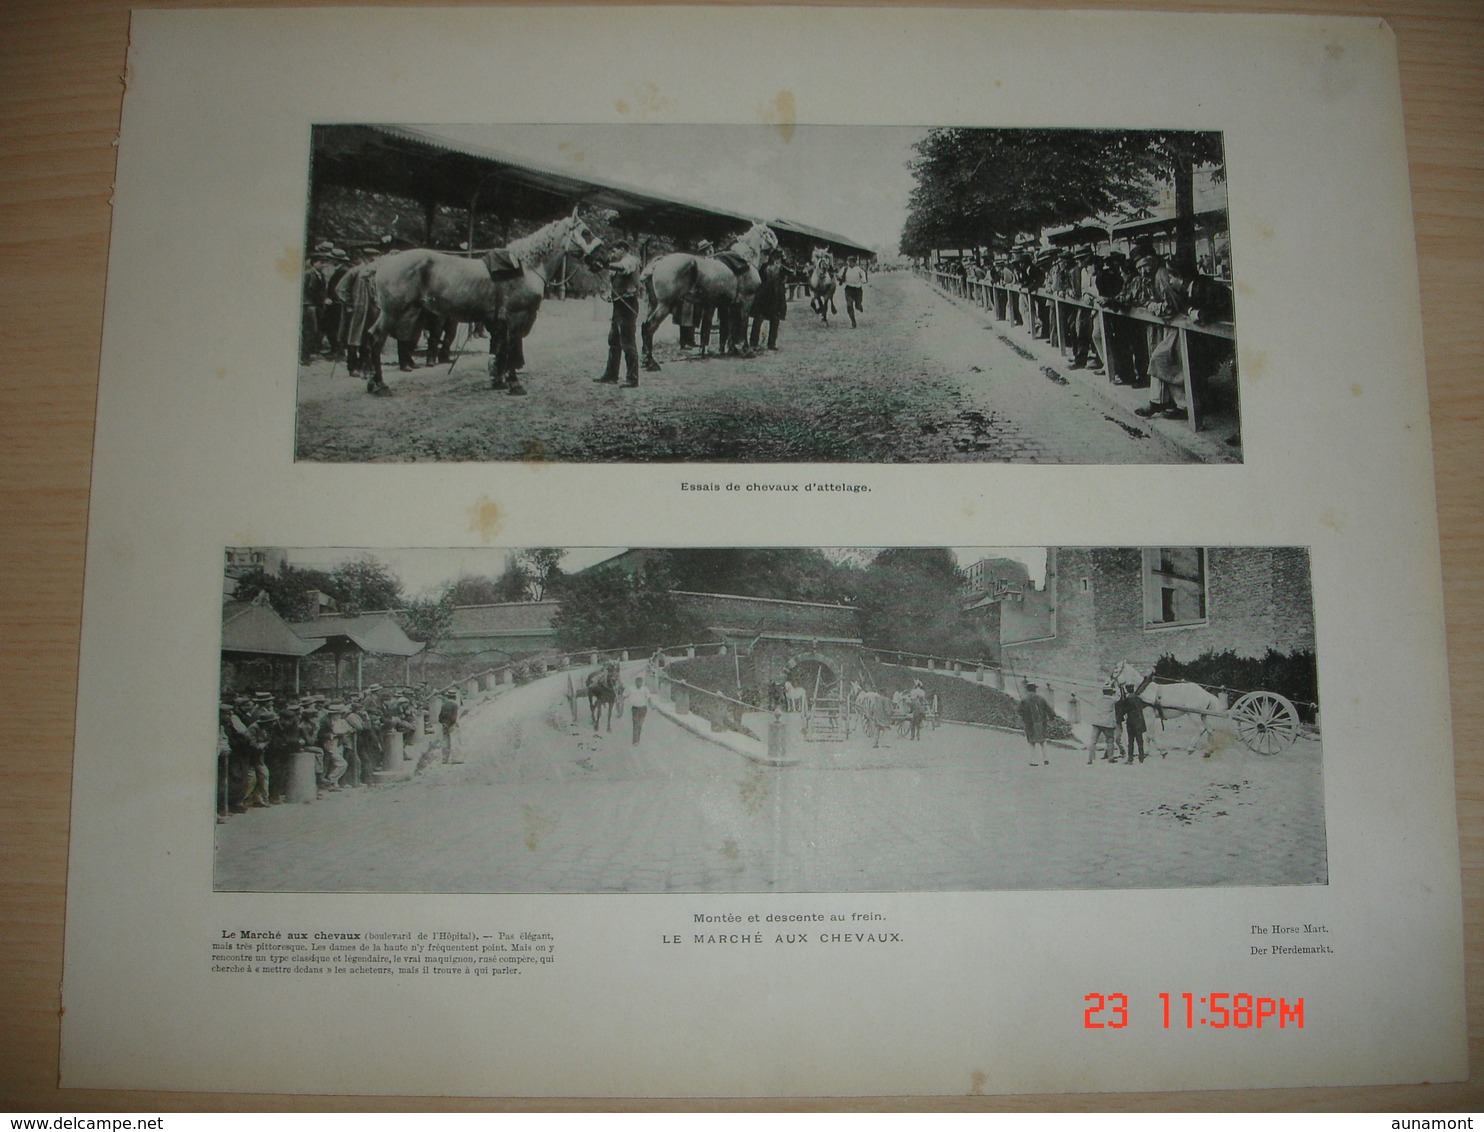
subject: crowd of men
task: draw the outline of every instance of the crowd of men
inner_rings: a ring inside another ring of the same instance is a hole
[[[371,352],[376,347],[369,334],[380,313],[375,287],[375,261],[388,253],[414,247],[411,241],[386,235],[381,241],[344,250],[326,239],[318,242],[304,264],[301,295],[300,365],[308,365],[317,357],[346,365],[349,376],[367,378],[369,391],[380,394],[388,392]],[[428,365],[449,362],[456,324],[426,315],[413,327],[397,327],[398,367],[405,373],[415,368],[414,353],[426,334]]]
[[[405,759],[425,736],[433,736],[435,719],[442,733],[441,745],[430,739],[414,771],[420,774],[441,755],[444,762],[456,761],[456,742],[462,699],[457,686],[433,694],[426,685],[389,687],[374,683],[359,693],[339,700],[320,694],[288,696],[267,691],[238,694],[220,701],[217,752],[217,820],[289,801],[290,764],[302,751],[313,756],[316,797],[372,785],[376,771],[386,769],[388,745]]]
[[[1162,256],[1147,236],[1134,241],[1129,253],[1113,250],[1099,256],[1091,247],[1006,256],[987,263],[962,258],[955,269],[964,283],[993,282],[1015,290],[994,292],[996,316],[1018,326],[1030,318],[1037,336],[1051,338],[1053,296],[1081,305],[1060,307],[1059,341],[1071,351],[1071,369],[1090,367],[1091,373],[1104,374],[1106,363],[1095,334],[1095,308],[1119,315],[1137,310],[1164,321],[1164,325],[1123,318],[1107,319],[1107,341],[1118,383],[1151,389],[1149,405],[1135,411],[1141,416],[1188,420],[1189,408],[1185,403],[1180,338],[1167,322],[1183,316],[1196,323],[1232,320],[1232,292],[1224,282],[1186,267],[1177,257]],[[1193,357],[1184,360],[1200,373],[1216,369],[1230,352],[1230,346],[1195,335],[1187,344]]]

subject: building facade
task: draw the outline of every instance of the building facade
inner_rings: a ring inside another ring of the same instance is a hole
[[[1241,657],[1261,657],[1271,650],[1284,655],[1315,650],[1315,631],[1309,554],[1306,548],[1255,548],[1251,547],[1063,548],[1048,551],[1047,591],[1052,601],[1051,634],[1039,640],[1002,643],[1002,661],[1008,670],[1083,682],[1098,681],[1125,659],[1146,670],[1165,654],[1185,663],[1207,653],[1232,652]]]

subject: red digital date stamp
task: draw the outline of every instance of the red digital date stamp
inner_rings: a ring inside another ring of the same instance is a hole
[[[1198,996],[1186,991],[1176,996],[1162,991],[1158,996],[1162,1005],[1162,1025],[1164,1029],[1273,1029],[1304,1028],[1304,1001],[1302,997],[1290,1002],[1284,997],[1274,998],[1244,993],[1221,992]],[[1090,993],[1084,996],[1084,1029],[1122,1029],[1129,1025],[1131,1015],[1128,996],[1122,993]]]

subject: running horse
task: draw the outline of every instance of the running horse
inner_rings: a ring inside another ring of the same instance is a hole
[[[819,315],[827,326],[829,313],[837,313],[834,302],[834,297],[837,286],[836,267],[832,256],[827,247],[814,250],[809,285],[811,296],[811,308]]]
[[[585,690],[588,700],[594,731],[598,730],[599,721],[604,705],[608,708],[607,721],[607,730],[611,732],[614,709],[618,700],[620,683],[618,664],[610,662],[601,669],[588,674],[585,684]]]
[[[524,366],[523,340],[530,332],[550,279],[571,255],[579,256],[592,268],[597,269],[596,254],[603,245],[573,209],[573,213],[476,260],[423,248],[394,253],[376,261],[376,290],[381,313],[371,331],[374,372],[368,378],[368,393],[386,389],[380,370],[380,352],[387,336],[424,311],[438,319],[485,323],[489,335],[491,387],[517,396],[525,393],[517,371]]]
[[[729,251],[710,257],[678,252],[661,257],[652,264],[645,283],[649,309],[642,328],[644,368],[652,372],[662,369],[653,354],[654,333],[661,323],[677,311],[692,293],[697,294],[701,305],[718,307],[722,313],[722,350],[752,357],[744,331],[754,295],[761,285],[760,269],[765,255],[779,246],[775,232],[760,221],[735,241]]]

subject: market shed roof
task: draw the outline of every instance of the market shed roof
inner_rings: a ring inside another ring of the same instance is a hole
[[[603,179],[579,176],[499,150],[443,137],[431,131],[399,124],[316,125],[313,132],[313,176],[315,187],[334,185],[379,191],[453,207],[490,209],[497,200],[499,213],[534,220],[548,220],[578,204],[615,211],[625,226],[682,239],[725,239],[763,218]],[[819,241],[844,254],[872,255],[872,251],[843,236],[792,221],[768,221],[784,241],[801,250],[808,240]]]
[[[223,606],[222,651],[262,655],[299,657],[310,654],[322,646],[322,640],[305,640],[267,604],[259,602],[230,602]]]
[[[295,633],[319,647],[332,641],[347,640],[365,652],[379,655],[410,656],[422,651],[425,645],[411,640],[392,617],[385,613],[372,613],[349,617],[323,617],[307,622],[295,623],[292,627]]]

